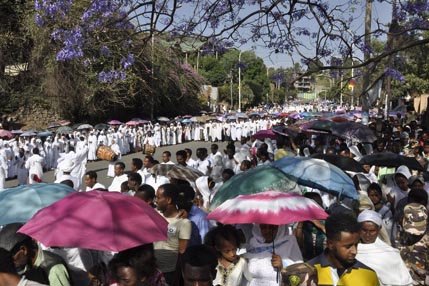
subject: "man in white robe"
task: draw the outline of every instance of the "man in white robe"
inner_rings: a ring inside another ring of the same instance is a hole
[[[109,163],[107,176],[110,177],[115,177],[115,165],[117,162],[117,161],[121,159],[121,151],[119,146],[113,138],[112,140],[112,144],[110,147],[113,152],[117,155],[117,160]]]
[[[37,182],[42,180],[43,178],[43,173],[44,159],[43,157],[39,155],[39,150],[36,146],[33,150],[33,155],[26,161],[25,166],[29,171],[29,178],[28,183],[31,184],[37,183]]]

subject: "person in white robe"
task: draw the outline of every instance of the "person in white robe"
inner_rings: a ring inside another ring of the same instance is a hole
[[[64,181],[69,180],[73,182],[73,189],[75,190],[79,190],[78,185],[79,187],[78,178],[70,174],[74,170],[75,163],[73,160],[67,159],[65,160],[64,160],[59,164],[57,168],[61,171],[61,175],[57,177],[54,183],[60,183]]]
[[[358,244],[356,259],[369,267],[375,271],[377,275],[381,285],[399,285],[397,286],[413,285],[413,280],[406,266],[401,257],[399,250],[392,247],[384,242],[378,237],[378,233],[381,228],[383,222],[380,214],[371,210],[365,210],[359,214],[358,221],[361,225],[361,243]],[[373,228],[377,230],[375,234],[368,234],[366,229],[367,225]],[[368,224],[363,226],[364,223]]]
[[[26,161],[28,158],[28,153],[25,152],[24,148],[20,148],[15,162],[16,163],[17,171],[17,175],[18,185],[25,185],[27,184],[28,176],[28,170],[25,166]]]
[[[0,153],[0,190],[3,190],[5,187],[5,181],[7,177],[8,167],[7,162],[6,153],[3,146],[1,146]],[[3,142],[0,143],[3,144]]]
[[[88,137],[88,161],[93,161],[97,160],[96,152],[97,150],[97,138],[94,132],[95,131],[91,131]]]
[[[113,138],[112,141],[112,145],[110,145],[110,147],[115,154],[117,155],[117,160],[109,163],[107,176],[110,177],[115,177],[115,165],[121,158],[121,151],[119,147],[119,146]]]
[[[84,145],[82,149],[78,152],[76,152],[73,169],[71,173],[71,175],[77,178],[77,184],[75,187],[76,190],[80,190],[83,188],[82,183],[83,178],[85,173],[86,173],[86,166],[87,162],[88,152],[89,149],[87,145]]]
[[[104,130],[102,130],[99,135],[97,139],[97,149],[98,147],[99,146],[105,145],[108,146],[108,140]]]
[[[31,184],[37,183],[38,180],[42,180],[43,178],[43,173],[44,159],[43,157],[39,155],[39,148],[35,147],[33,150],[33,155],[26,161],[25,166],[29,171],[28,170],[29,176],[28,183]],[[39,179],[36,179],[36,175],[37,177]]]
[[[128,180],[128,175],[124,174],[125,168],[125,164],[122,162],[116,162],[114,166],[114,177],[112,182],[108,189],[109,192],[121,192],[121,186],[123,182],[127,182]]]

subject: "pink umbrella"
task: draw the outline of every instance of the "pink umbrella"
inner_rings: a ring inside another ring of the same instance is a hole
[[[267,191],[250,195],[241,195],[233,199],[228,200],[223,203],[207,216],[206,219],[213,220],[226,224],[235,224],[258,223],[263,224],[282,225],[297,222],[318,219],[325,219],[329,216],[317,203],[312,200],[297,194],[274,191]]]
[[[0,129],[0,137],[5,137],[9,138],[9,139],[14,137],[14,136],[10,131],[2,129]]]
[[[41,210],[18,231],[24,233],[38,240],[47,246],[70,247],[75,247],[107,251],[119,251],[144,244],[167,239],[167,221],[148,204],[140,199],[114,192],[92,191],[74,193]]]
[[[110,125],[118,125],[122,124],[122,122],[117,120],[111,120],[108,122],[106,122]]]
[[[139,124],[139,122],[131,120],[127,122],[126,121],[126,125],[131,126],[135,126]]]
[[[268,130],[260,130],[251,136],[255,139],[262,140],[262,142],[265,138],[276,139],[276,134],[270,129],[266,129]]]

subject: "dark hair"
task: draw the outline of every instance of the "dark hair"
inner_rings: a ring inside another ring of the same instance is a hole
[[[326,221],[325,225],[326,231],[326,235],[327,239],[334,240],[341,240],[341,232],[345,232],[354,233],[359,232],[360,228],[359,224],[356,218],[352,214],[341,212],[343,213],[334,213],[329,216]]]
[[[409,191],[407,199],[407,204],[412,203],[418,203],[424,205],[426,208],[426,206],[428,202],[428,196],[427,192],[423,189],[418,188],[414,188]]]
[[[219,247],[222,242],[225,241],[231,242],[235,244],[239,249],[240,245],[240,237],[237,230],[234,226],[230,225],[219,225],[209,231],[206,235],[204,239],[204,244],[209,246],[215,249],[218,257],[221,257],[221,253],[215,247]]]
[[[382,190],[379,184],[378,183],[374,183],[374,182],[370,184],[367,189],[367,194],[368,192],[368,191],[373,190],[377,192],[381,197],[382,195]]]
[[[244,160],[240,163],[244,165],[245,165],[247,169],[250,169],[251,167],[251,161],[248,160]]]
[[[235,175],[234,171],[232,169],[226,168],[228,169],[224,169],[222,172],[222,174],[227,174],[231,176],[231,177]]]
[[[176,156],[181,156],[186,159],[187,155],[186,151],[184,150],[179,150],[176,152]]]
[[[145,159],[148,159],[150,162],[151,163],[153,164],[154,163],[154,159],[153,156],[149,155],[147,155],[146,154]]]
[[[114,164],[116,165],[115,166],[119,165],[122,170],[125,170],[126,167],[124,163],[122,162],[118,162]]]
[[[97,174],[96,172],[91,170],[91,171],[86,172],[85,176],[86,174],[89,178],[93,179],[97,179]]]
[[[132,162],[136,167],[139,171],[143,166],[143,161],[139,158],[132,158]]]
[[[8,273],[17,274],[14,264],[11,252],[10,252],[3,248],[0,248],[0,273]]]
[[[218,264],[217,254],[213,248],[206,245],[195,245],[187,248],[184,254],[182,255],[181,264],[182,270],[186,264],[196,267],[210,266],[210,271],[211,269],[214,278],[216,274],[216,268]]]
[[[68,179],[61,181],[60,184],[63,184],[68,186],[72,188],[74,188],[74,184],[72,180]]]
[[[195,196],[195,192],[193,188],[189,185],[178,185],[178,189],[179,193],[177,205],[179,209],[183,209],[187,211],[189,213],[191,209],[193,204],[193,200]]]
[[[162,188],[164,192],[163,193],[164,196],[167,197],[171,198],[172,204],[176,205],[178,200],[179,193],[178,188],[177,186],[173,184],[168,183],[160,186],[159,188]]]
[[[211,143],[211,148],[215,148],[217,151],[219,148],[218,144],[214,144],[216,143],[212,144]]]
[[[36,146],[34,149],[33,147],[32,153],[35,154],[39,154],[39,150]]]
[[[107,286],[109,285],[109,281],[108,270],[106,264],[103,262],[101,262],[97,264],[92,266],[88,271],[88,272],[97,278],[101,285],[102,286]]]
[[[192,154],[192,150],[188,148],[185,148],[184,151],[191,156]]]
[[[142,178],[140,174],[138,173],[133,172],[128,174],[128,178],[133,181],[136,181],[139,186],[140,186],[142,182]]]
[[[154,200],[155,196],[155,192],[154,188],[150,185],[146,184],[142,184],[144,185],[139,186],[138,190],[136,194],[136,195],[145,201]]]
[[[229,149],[233,151],[234,153],[235,151],[235,145],[231,143],[229,143],[226,147],[226,149]]]
[[[122,190],[123,189],[129,190],[128,183],[128,181],[125,181],[121,183],[121,192]]]
[[[144,277],[147,278],[154,274],[156,270],[156,259],[154,255],[154,251],[153,244],[145,244],[139,246],[122,251],[116,254],[109,263],[109,268],[112,275],[118,281],[117,271],[119,267],[130,267],[134,269],[139,280]]]
[[[171,152],[167,150],[168,151],[164,151],[163,154],[165,154],[169,157],[171,157]]]

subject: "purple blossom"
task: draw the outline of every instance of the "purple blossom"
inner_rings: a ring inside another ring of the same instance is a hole
[[[105,46],[102,46],[100,49],[100,53],[102,56],[106,56],[106,57],[110,56],[110,51],[109,47]]]
[[[134,58],[134,54],[130,54],[126,57],[121,58],[120,63],[121,66],[125,69],[126,69],[133,65],[135,60]]]
[[[390,67],[388,67],[384,70],[384,74],[387,76],[390,76],[391,78],[400,82],[405,82],[405,78],[402,74],[402,73],[395,69]]]

